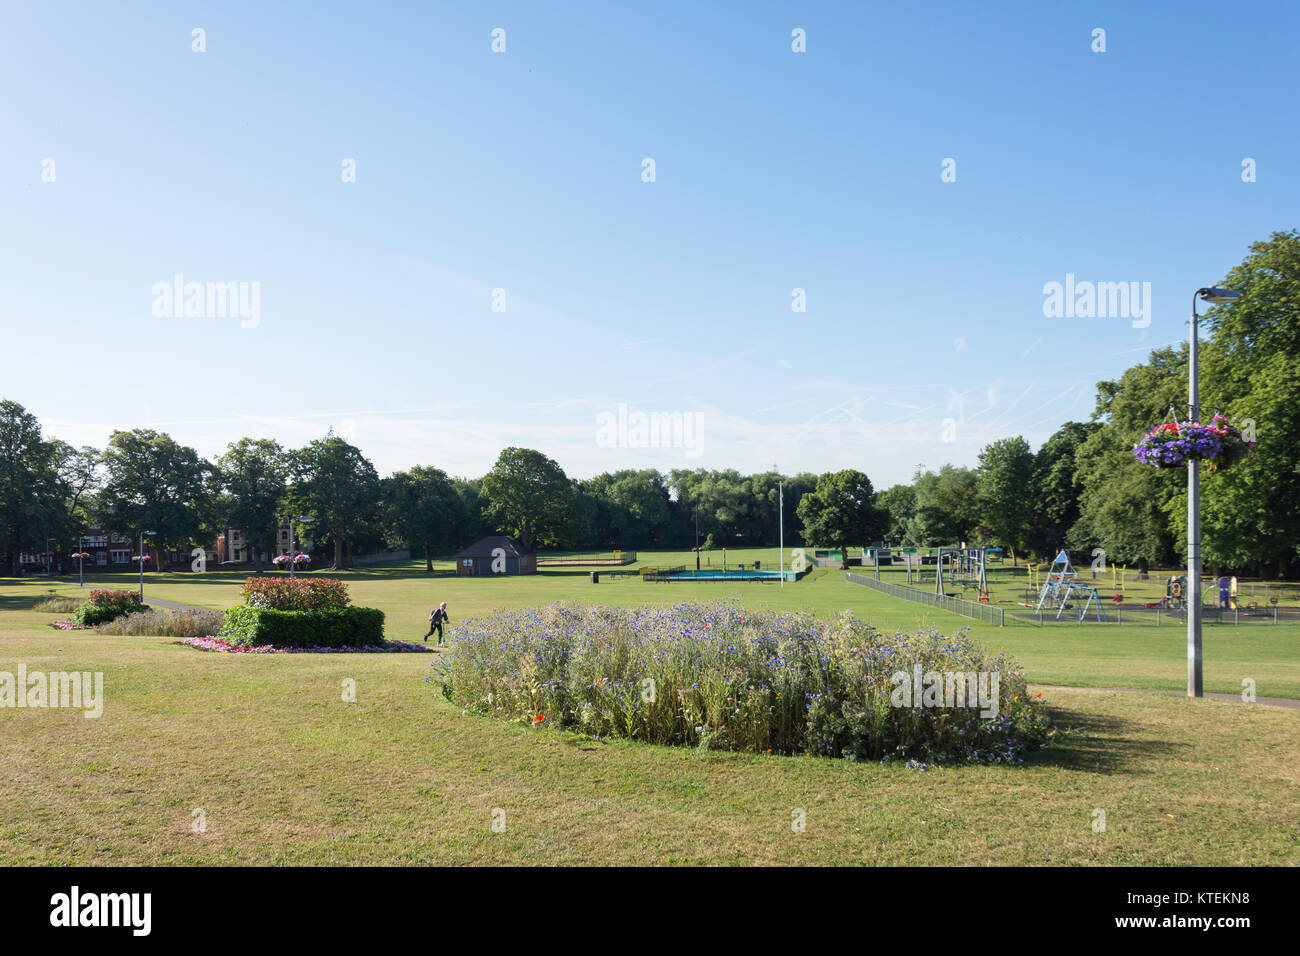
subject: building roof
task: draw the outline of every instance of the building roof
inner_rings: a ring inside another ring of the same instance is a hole
[[[511,537],[503,535],[491,535],[483,538],[454,556],[457,560],[465,558],[492,558],[494,549],[501,548],[507,556],[521,557],[530,553]]]

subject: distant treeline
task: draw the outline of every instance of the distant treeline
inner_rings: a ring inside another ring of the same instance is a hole
[[[1036,451],[1021,436],[996,441],[982,449],[976,468],[947,465],[877,493],[865,472],[850,469],[819,475],[742,474],[734,470],[622,470],[576,481],[539,450],[508,447],[482,478],[453,477],[433,466],[416,466],[382,479],[359,449],[333,434],[290,450],[269,439],[241,438],[214,462],[152,429],[116,431],[102,450],[45,438],[37,420],[15,401],[0,401],[0,557],[14,574],[19,552],[42,552],[48,539],[66,556],[87,528],[98,527],[129,535],[152,529],[152,544],[171,550],[211,544],[225,528],[241,528],[253,550],[273,552],[282,515],[309,515],[316,554],[332,553],[334,567],[348,566],[350,554],[401,546],[432,560],[494,532],[512,534],[527,547],[589,550],[689,548],[698,539],[703,547],[776,544],[783,480],[786,544],[827,545],[967,543],[1003,546],[1012,556],[1052,557],[1058,549],[1105,550],[1108,561],[1141,567],[1179,564],[1186,547],[1186,477],[1184,469],[1157,469],[1135,462],[1132,447],[1152,425],[1186,415],[1187,345],[1157,350],[1115,381],[1101,381],[1090,421],[1066,423]],[[1207,568],[1285,577],[1300,552],[1300,234],[1292,230],[1251,246],[1251,255],[1220,284],[1244,293],[1239,301],[1214,307],[1206,317],[1200,376],[1203,418],[1217,411],[1253,421],[1259,445],[1251,459],[1203,477],[1203,548]]]

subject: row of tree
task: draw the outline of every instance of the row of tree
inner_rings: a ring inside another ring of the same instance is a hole
[[[786,476],[773,472],[745,475],[733,470],[625,470],[572,480],[555,461],[535,449],[506,448],[490,472],[478,479],[452,477],[436,467],[416,466],[383,479],[359,449],[333,434],[290,451],[270,439],[241,438],[211,463],[165,434],[145,429],[114,432],[103,451],[44,438],[38,420],[14,401],[0,401],[0,554],[14,571],[19,551],[42,551],[48,537],[72,545],[85,527],[155,531],[154,542],[170,550],[209,543],[226,526],[244,530],[253,549],[271,553],[282,515],[312,515],[316,546],[332,550],[334,568],[347,566],[356,550],[408,547],[430,562],[490,533],[509,533],[527,547],[591,549],[676,549],[695,544],[769,545],[776,543],[784,487],[786,542],[838,546],[883,542],[896,545],[978,544],[1003,546],[1012,554],[1050,558],[1059,549],[1103,548],[1112,562],[1176,566],[1186,547],[1186,474],[1137,464],[1132,446],[1153,425],[1186,412],[1188,361],[1186,347],[1161,349],[1114,381],[1101,381],[1091,421],[1066,423],[1036,451],[1020,436],[986,445],[973,468],[946,465],[878,493],[860,470]],[[1200,360],[1202,408],[1253,420],[1260,446],[1254,456],[1230,469],[1206,474],[1203,484],[1203,546],[1207,566],[1285,576],[1300,550],[1300,236],[1293,230],[1252,246],[1250,256],[1222,283],[1244,295],[1209,312]]]

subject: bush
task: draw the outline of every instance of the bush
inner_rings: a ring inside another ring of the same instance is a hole
[[[255,576],[246,579],[242,587],[243,603],[247,606],[282,611],[307,611],[346,608],[350,603],[346,584],[336,579],[324,578],[290,578]]]
[[[147,606],[141,603],[138,592],[129,590],[92,589],[87,603],[80,605],[73,613],[72,619],[75,623],[87,626],[95,626],[106,623],[127,614],[148,610]]]
[[[318,610],[286,611],[242,605],[225,610],[224,623],[219,636],[238,646],[309,647],[380,646],[385,644],[383,635],[384,615],[379,609],[357,607],[327,608]]]
[[[502,612],[460,624],[442,673],[443,695],[466,709],[531,724],[541,722],[593,735],[754,752],[804,753],[860,759],[913,758],[1014,763],[1047,739],[1049,723],[1039,703],[1028,698],[1022,667],[1005,654],[990,658],[963,633],[950,638],[935,632],[885,634],[848,615],[821,622],[808,613],[752,614],[735,601],[632,609],[562,605]],[[999,675],[996,697],[990,692],[990,720],[972,707],[916,707],[899,702],[897,673],[910,677],[917,662],[925,674],[982,673]]]
[[[205,637],[217,634],[223,626],[223,613],[218,611],[202,609],[186,609],[182,610],[145,610],[118,617],[109,622],[96,627],[96,633],[112,635],[154,635],[184,637]]]

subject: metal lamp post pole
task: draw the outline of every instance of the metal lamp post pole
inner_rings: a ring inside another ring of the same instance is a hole
[[[696,571],[700,572],[700,554],[699,547],[698,524],[698,506],[695,510],[695,545],[696,567]]]
[[[78,551],[79,571],[79,586],[84,588],[84,534],[79,537]]]
[[[1200,512],[1200,467],[1198,458],[1188,462],[1188,499],[1187,544],[1188,583],[1187,636],[1188,670],[1187,697],[1203,697],[1203,663],[1201,585],[1202,546]],[[1198,318],[1196,308],[1197,298],[1216,304],[1235,301],[1241,297],[1241,292],[1213,287],[1199,289],[1194,295],[1190,324],[1188,378],[1189,420],[1194,423],[1199,420],[1198,366]]]
[[[289,576],[292,581],[294,575],[294,553],[295,549],[294,544],[294,525],[293,516],[288,517],[289,531]]]
[[[783,522],[783,481],[779,483],[779,544],[781,577],[780,586],[783,589],[785,581],[784,568]]]
[[[1188,462],[1188,506],[1187,539],[1188,589],[1187,638],[1188,670],[1187,675],[1187,696],[1203,697],[1202,650],[1201,592],[1200,567],[1200,469],[1199,460],[1194,459]],[[1194,294],[1190,326],[1189,355],[1189,421],[1196,422],[1199,416],[1198,373],[1198,319]]]

